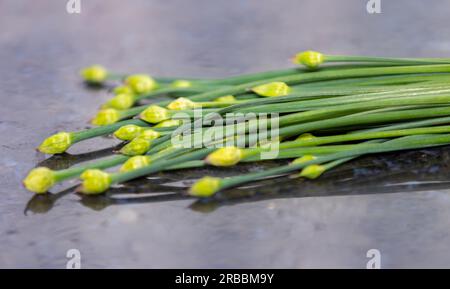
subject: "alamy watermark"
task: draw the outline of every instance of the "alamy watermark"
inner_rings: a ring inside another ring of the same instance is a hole
[[[258,147],[262,149],[260,155],[261,159],[272,159],[277,157],[279,152],[279,115],[276,113],[228,113],[223,116],[215,112],[208,113],[200,108],[195,110],[190,114],[181,111],[172,115],[172,119],[178,120],[182,122],[180,126],[172,132],[171,139],[172,146],[178,148],[216,148],[232,146],[243,148],[254,148]]]
[[[370,258],[366,265],[366,268],[369,269],[380,269],[381,267],[381,254],[379,250],[377,249],[371,249],[367,251],[366,256],[368,258]]]
[[[72,14],[80,14],[81,12],[81,0],[68,0],[67,4],[66,5],[66,9],[67,13]]]
[[[369,0],[366,5],[366,9],[369,14],[378,14],[382,13],[381,8],[381,0]]]
[[[79,250],[77,249],[69,249],[66,253],[66,257],[68,260],[66,264],[66,269],[81,269],[81,254]]]

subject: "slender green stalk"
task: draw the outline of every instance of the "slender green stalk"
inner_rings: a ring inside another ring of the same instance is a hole
[[[74,167],[67,169],[56,171],[54,171],[55,183],[70,179],[77,177],[86,170],[91,169],[105,169],[113,167],[121,164],[125,162],[129,157],[121,155],[116,155],[111,157],[104,159],[99,160],[94,162]]]
[[[72,144],[76,143],[80,141],[84,140],[103,135],[111,134],[122,126],[131,124],[139,126],[147,126],[149,125],[145,122],[139,119],[130,119],[124,121],[106,126],[102,126],[93,128],[72,133],[73,141],[72,139]]]
[[[290,148],[300,147],[307,146],[315,146],[333,143],[337,143],[361,140],[392,138],[411,135],[430,134],[450,133],[450,126],[437,126],[433,127],[425,127],[405,129],[392,130],[378,131],[368,132],[364,132],[349,134],[345,134],[332,136],[314,137],[310,139],[303,139],[281,143],[279,146],[279,150]]]
[[[377,124],[390,123],[396,121],[404,121],[414,119],[422,119],[441,116],[446,116],[450,115],[450,107],[441,107],[437,108],[429,108],[400,111],[386,112],[363,115],[349,115],[340,117],[297,124],[284,127],[286,124],[295,123],[295,119],[288,119],[288,121],[284,121],[283,117],[280,118],[280,134],[287,136],[292,136],[307,132],[311,132],[322,129],[342,127],[354,125],[356,123],[360,125]]]
[[[348,63],[355,62],[376,63],[403,64],[415,65],[424,64],[439,64],[450,63],[450,58],[400,58],[378,57],[358,56],[336,55],[324,55],[324,61],[329,63],[334,62],[344,62]]]
[[[193,160],[201,159],[216,149],[214,148],[204,148],[193,152],[189,154],[186,154],[176,158],[166,160],[166,159],[156,161],[148,166],[143,167],[132,171],[120,173],[111,174],[111,184],[114,184],[123,182],[143,176],[147,175],[164,170],[165,168],[188,161]]]
[[[430,147],[444,145],[450,143],[450,137],[449,133],[444,135],[425,135],[404,137],[400,140],[378,144],[365,144],[358,148],[329,155],[321,156],[314,160],[298,164],[293,164],[263,171],[244,175],[221,179],[216,191],[240,185],[267,177],[280,175],[299,170],[307,166],[352,157],[359,156],[365,154],[369,154],[394,151]]]

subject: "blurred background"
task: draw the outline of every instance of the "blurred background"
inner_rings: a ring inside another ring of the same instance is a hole
[[[366,252],[373,247],[381,252],[382,267],[450,267],[450,261],[450,203],[447,180],[449,170],[444,162],[450,157],[447,150],[386,156],[377,163],[370,159],[360,160],[359,166],[375,166],[375,170],[355,171],[350,165],[316,184],[282,180],[270,182],[263,187],[232,192],[231,196],[245,196],[235,202],[227,198],[217,203],[206,204],[172,194],[167,197],[129,199],[103,197],[86,200],[60,187],[50,197],[34,198],[22,188],[21,181],[27,171],[47,158],[33,150],[43,138],[59,130],[73,131],[85,128],[89,119],[108,97],[107,92],[85,89],[78,75],[78,69],[97,62],[116,72],[145,72],[158,76],[217,77],[293,66],[289,59],[298,51],[312,49],[329,54],[349,54],[406,57],[450,57],[449,0],[381,0],[382,14],[368,14],[365,0],[215,0],[81,0],[81,14],[69,14],[66,10],[67,0],[0,0],[0,267],[66,268],[66,252],[73,248],[80,251],[82,267],[171,268],[306,268],[317,267],[366,268]],[[195,179],[196,173],[179,172],[155,181],[153,185],[143,181],[118,189],[118,193],[180,192],[185,188],[174,180]],[[53,159],[52,166],[63,167],[91,155],[74,156],[95,149],[107,148],[96,155],[110,153],[111,139],[101,139],[74,147],[68,155]]]

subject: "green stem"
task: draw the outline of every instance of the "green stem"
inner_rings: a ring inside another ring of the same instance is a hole
[[[111,184],[114,184],[123,182],[143,176],[147,175],[164,170],[165,168],[191,160],[195,160],[203,158],[216,149],[214,148],[204,148],[172,159],[168,159],[158,160],[151,164],[147,166],[134,170],[128,172],[118,173],[111,174]]]
[[[67,169],[56,171],[54,171],[55,179],[56,182],[62,182],[62,181],[77,177],[87,169],[104,169],[116,166],[121,164],[125,162],[129,157],[121,155],[117,155],[112,157],[111,157],[94,162],[83,165],[77,166]]]
[[[390,141],[380,144],[365,144],[358,148],[329,155],[321,156],[314,160],[299,164],[292,164],[260,172],[254,173],[222,179],[220,185],[220,190],[240,185],[249,182],[272,176],[281,175],[294,171],[299,170],[309,165],[322,163],[350,157],[361,156],[359,155],[394,151],[420,148],[438,146],[450,143],[450,134],[444,135],[430,135],[410,136],[401,138],[401,140]]]
[[[395,121],[401,121],[413,119],[421,119],[442,116],[446,116],[450,115],[450,107],[444,107],[440,108],[430,108],[388,112],[378,113],[363,115],[350,115],[329,119],[315,121],[307,123],[296,124],[286,127],[281,127],[279,131],[280,135],[291,136],[322,129],[350,126],[356,123],[359,125],[387,123]],[[283,116],[280,119],[280,127],[295,121],[291,119],[287,122],[283,122]]]
[[[72,143],[76,143],[81,141],[84,140],[103,135],[111,134],[122,126],[131,124],[144,127],[149,125],[147,123],[139,119],[131,119],[109,125],[97,127],[81,131],[75,132],[72,133]]]
[[[450,63],[450,58],[400,58],[378,57],[358,56],[336,55],[324,55],[324,62],[359,62],[378,63],[401,64],[417,65],[422,64],[446,64]]]
[[[450,133],[450,126],[437,126],[435,127],[428,127],[405,129],[391,130],[376,132],[366,132],[331,136],[315,137],[311,139],[302,140],[298,140],[287,142],[281,143],[279,147],[280,150],[290,148],[300,147],[307,146],[316,146],[325,144],[345,142],[361,140],[377,139],[384,138],[391,138],[411,135],[428,134]]]

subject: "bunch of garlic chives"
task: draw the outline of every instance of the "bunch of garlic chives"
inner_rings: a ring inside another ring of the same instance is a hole
[[[335,71],[323,71],[306,74],[295,75],[286,79],[280,79],[296,83],[303,81],[316,81],[334,79],[344,79],[347,77],[358,77],[380,75],[384,73],[391,75],[406,73],[416,74],[419,73],[435,73],[444,72],[448,70],[446,66],[436,65],[430,65],[429,67],[425,66],[413,67],[415,66],[401,67],[348,69],[344,69],[338,70],[343,74],[335,76]],[[63,152],[74,143],[81,140],[112,133],[118,127],[131,123],[126,121],[122,121],[114,124],[107,125],[102,129],[91,129],[77,133],[68,133],[62,132],[61,135],[53,136],[44,141],[41,151],[47,153],[59,153]],[[240,92],[245,91],[246,87],[262,84],[261,82],[253,82],[236,88],[232,91],[228,89],[221,89],[191,97],[192,101],[207,101],[222,96],[227,95],[231,92]],[[131,109],[123,113],[113,110],[106,110],[104,118],[110,122],[116,122],[122,118],[132,117],[147,108],[149,106],[144,106]],[[62,145],[55,145],[55,149],[50,147],[55,143],[62,143]],[[157,105],[166,105],[170,102],[161,102]]]

